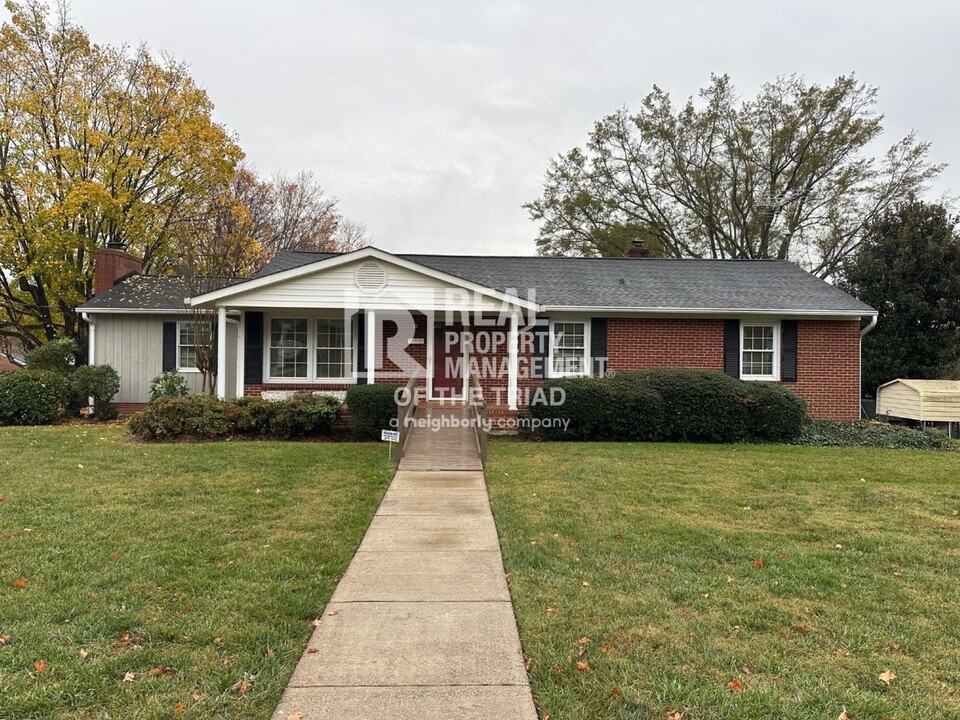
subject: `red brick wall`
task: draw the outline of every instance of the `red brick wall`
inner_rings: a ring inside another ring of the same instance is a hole
[[[810,416],[816,419],[827,419],[845,422],[860,419],[860,323],[855,321],[801,320],[798,324],[798,379],[796,383],[782,383],[787,387],[805,399],[809,405]]]
[[[782,384],[807,400],[812,418],[851,421],[860,418],[860,326],[858,321],[802,320],[798,324],[798,382]],[[723,320],[649,319],[612,319],[608,320],[608,369],[624,371],[662,367],[678,367],[723,370]]]
[[[18,370],[18,366],[13,363],[9,361],[5,355],[0,354],[0,372]]]
[[[608,322],[608,368],[615,371],[636,370],[663,367],[678,367],[723,370],[723,344],[724,320],[686,319],[624,319],[610,318]]]
[[[123,251],[110,249],[102,249],[97,251],[95,258],[94,276],[94,294],[99,295],[111,288],[116,280],[132,272],[142,272],[142,260]]]

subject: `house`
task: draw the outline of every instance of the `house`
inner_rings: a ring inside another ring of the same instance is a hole
[[[355,383],[403,383],[416,372],[426,398],[454,400],[465,398],[471,380],[479,382],[492,417],[514,418],[543,395],[536,390],[546,377],[606,374],[653,367],[708,368],[749,380],[780,382],[806,399],[813,417],[849,421],[860,417],[860,339],[876,322],[876,311],[790,262],[709,260],[626,258],[508,257],[395,254],[371,247],[343,254],[282,251],[255,277],[239,280],[208,278],[192,290],[184,278],[140,276],[137,259],[117,249],[101,250],[97,258],[97,295],[79,308],[90,327],[89,361],[113,365],[122,377],[118,402],[126,413],[146,402],[149,380],[166,369],[181,372],[196,391],[200,384],[194,364],[197,337],[212,327],[218,339],[216,391],[219,396],[260,395],[273,399],[298,390],[342,394]]]

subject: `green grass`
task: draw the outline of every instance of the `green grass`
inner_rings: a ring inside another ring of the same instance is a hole
[[[850,718],[960,718],[960,456],[953,453],[769,446],[535,443],[501,441],[492,444],[487,476],[523,642],[540,711],[556,720],[607,718],[726,718],[837,719],[845,708]],[[898,676],[887,687],[878,677],[888,669]],[[728,684],[734,680],[744,689],[736,693]]]
[[[64,426],[34,429],[0,428],[0,679],[0,718],[269,718],[312,630],[310,621],[320,613],[359,542],[392,473],[381,446],[356,444],[255,442],[161,445],[133,444],[117,426]]]

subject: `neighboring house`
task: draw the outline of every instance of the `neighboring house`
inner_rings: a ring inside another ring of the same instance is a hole
[[[4,354],[0,354],[0,372],[9,371],[19,369],[18,365],[10,361]]]
[[[256,277],[243,280],[208,280],[208,286],[192,293],[184,279],[141,276],[107,249],[99,254],[97,287],[106,289],[79,308],[91,326],[90,361],[114,365],[121,377],[120,403],[128,410],[147,400],[148,381],[165,369],[181,371],[197,387],[191,360],[197,310],[205,312],[226,342],[218,345],[217,395],[279,395],[295,391],[343,392],[358,382],[403,382],[414,373],[422,375],[422,392],[431,399],[463,399],[472,375],[479,381],[492,416],[512,417],[544,398],[536,391],[544,378],[607,373],[655,367],[707,368],[750,380],[779,382],[808,400],[812,417],[849,421],[860,416],[860,338],[876,323],[876,311],[787,261],[733,261],[620,258],[510,257],[392,254],[370,247],[344,254],[281,251]],[[126,277],[113,284],[120,269]]]

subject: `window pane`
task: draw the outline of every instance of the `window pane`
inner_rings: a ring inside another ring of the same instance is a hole
[[[743,327],[742,356],[742,375],[747,376],[761,376],[772,377],[774,372],[775,336],[774,325],[751,325]]]
[[[342,378],[350,375],[350,342],[346,333],[344,320],[320,319],[317,322],[317,341],[316,374],[317,378]]]
[[[271,347],[307,347],[307,321],[304,319],[273,319],[271,322]]]
[[[192,369],[197,367],[196,362],[196,349],[193,347],[180,347],[178,367],[186,369]]]

